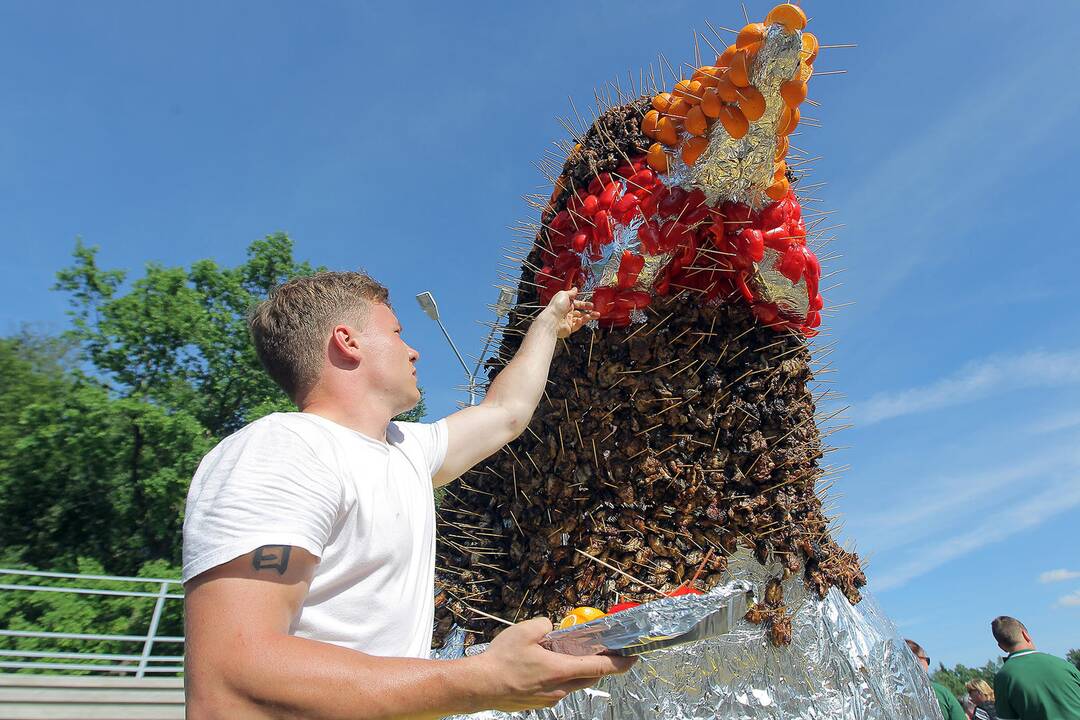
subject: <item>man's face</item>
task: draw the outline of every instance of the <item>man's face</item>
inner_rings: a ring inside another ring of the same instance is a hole
[[[405,343],[401,335],[402,328],[392,310],[384,304],[372,303],[361,336],[361,344],[367,377],[372,389],[391,403],[394,414],[406,411],[414,406],[420,399],[416,376],[415,364],[420,354]]]

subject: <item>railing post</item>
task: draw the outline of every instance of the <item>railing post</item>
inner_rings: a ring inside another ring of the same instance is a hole
[[[146,638],[136,674],[136,678],[143,678],[149,660],[156,636],[157,630],[170,583],[162,581],[155,605],[149,629]]]

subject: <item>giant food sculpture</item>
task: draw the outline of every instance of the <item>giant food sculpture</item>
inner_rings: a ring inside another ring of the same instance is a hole
[[[866,582],[858,557],[835,542],[824,498],[833,469],[826,462],[812,344],[825,312],[818,255],[827,232],[825,214],[806,211],[798,177],[806,154],[793,143],[820,48],[801,8],[784,3],[738,32],[710,63],[696,62],[682,77],[665,63],[644,82],[650,88],[603,103],[592,125],[577,131],[553,180],[554,193],[538,202],[539,217],[517,259],[516,296],[489,371],[494,375],[513,355],[531,318],[560,290],[579,287],[601,315],[595,327],[570,336],[556,352],[546,393],[524,435],[453,485],[441,503],[437,568],[437,643],[456,630],[466,645],[488,641],[500,624],[542,615],[572,623],[673,595],[718,592],[735,579],[755,589],[744,615],[720,638],[650,654],[630,675],[607,680],[601,693],[564,701],[560,717],[713,717],[723,707],[741,712],[731,717],[922,717],[929,689],[887,621],[859,592]]]

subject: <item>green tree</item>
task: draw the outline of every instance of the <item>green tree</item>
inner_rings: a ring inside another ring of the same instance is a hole
[[[1080,648],[1068,650],[1066,654],[1066,659],[1080,670]]]
[[[69,293],[73,323],[71,334],[83,350],[85,358],[113,394],[146,400],[168,409],[181,409],[196,419],[213,437],[222,437],[267,412],[294,409],[290,401],[261,368],[248,335],[246,313],[275,286],[294,276],[311,274],[316,268],[292,258],[292,241],[284,234],[274,234],[249,245],[246,262],[235,268],[223,268],[210,260],[197,261],[188,269],[148,263],[145,275],[123,290],[126,272],[100,268],[96,249],[77,242],[72,266],[59,272],[56,288]]]
[[[931,675],[931,679],[947,688],[950,692],[959,697],[966,693],[965,684],[972,679],[983,679],[993,686],[994,677],[1001,667],[1003,662],[999,659],[989,661],[981,667],[970,668],[962,664],[958,664],[953,668],[946,668],[942,663]]]

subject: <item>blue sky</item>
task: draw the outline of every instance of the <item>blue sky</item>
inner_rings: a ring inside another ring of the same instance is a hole
[[[147,260],[182,265],[204,257],[237,264],[250,240],[280,229],[292,234],[298,256],[333,268],[365,267],[390,287],[408,338],[422,353],[420,372],[433,416],[451,411],[460,399],[461,372],[438,330],[411,301],[419,290],[434,291],[451,333],[464,352],[479,351],[509,226],[530,216],[519,196],[541,189],[534,163],[564,132],[554,117],[591,106],[593,88],[649,65],[659,51],[675,63],[693,60],[692,27],[743,25],[738,3],[597,1],[539,3],[3,2],[0,29],[0,235],[4,242],[0,332],[11,333],[26,321],[53,332],[65,327],[65,298],[49,290],[55,271],[66,264],[77,236],[100,247],[103,265],[138,270]],[[987,623],[1001,612],[1023,618],[1042,649],[1060,654],[1080,644],[1080,350],[1076,273],[1080,254],[1073,181],[1080,158],[1080,95],[1073,76],[1080,44],[1080,7],[1071,2],[1019,3],[994,1],[973,4],[805,2],[813,30],[824,44],[858,44],[823,50],[816,69],[849,71],[811,80],[810,97],[820,103],[794,143],[821,158],[809,182],[828,182],[811,193],[836,226],[827,302],[845,306],[826,318],[832,386],[855,428],[831,436],[842,448],[829,461],[850,467],[834,486],[846,537],[870,558],[870,587],[901,629],[927,647],[935,662],[980,664],[996,654]],[[750,2],[750,18],[762,19],[772,3]]]

